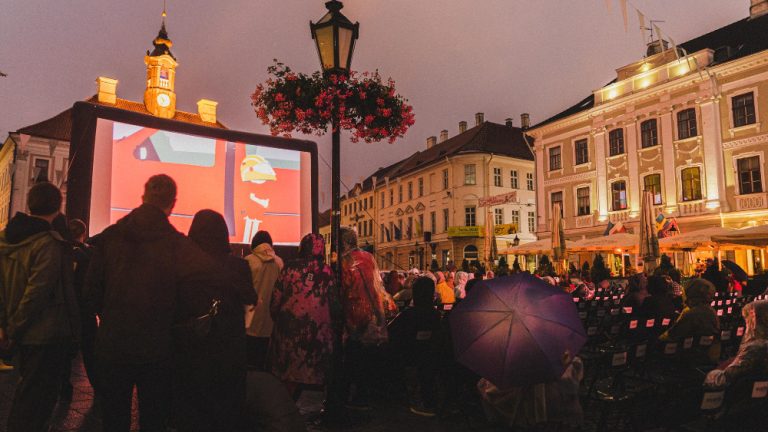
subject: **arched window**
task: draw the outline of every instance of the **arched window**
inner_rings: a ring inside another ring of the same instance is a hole
[[[477,261],[478,259],[478,248],[474,245],[468,245],[466,246],[465,246],[463,251],[464,259],[468,261]]]

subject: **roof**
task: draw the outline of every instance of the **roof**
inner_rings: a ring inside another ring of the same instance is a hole
[[[72,118],[72,107],[52,117],[17,130],[17,133],[43,138],[60,140],[69,142],[71,138]],[[148,115],[152,115],[145,108],[143,103],[117,98],[115,105],[99,102],[97,96],[93,96],[85,101],[90,103],[118,108],[124,110],[137,112]],[[205,126],[226,129],[224,125],[218,121],[214,124],[203,121],[198,114],[181,111],[176,111],[173,120],[188,123]]]
[[[677,46],[689,54],[708,48],[715,51],[714,60],[710,66],[726,63],[768,49],[768,14],[754,19],[746,18],[690,40]],[[594,94],[591,95],[563,111],[533,126],[535,128],[548,124],[594,107]]]
[[[171,57],[176,60],[175,56],[171,53],[170,48],[172,45],[167,33],[164,20],[163,21],[160,30],[157,37],[153,41],[154,50],[150,53],[148,51],[148,55],[153,56],[169,55]]]
[[[330,225],[331,213],[331,209],[327,209],[318,215],[317,224],[318,227],[321,227]]]
[[[523,160],[534,161],[534,156],[530,146],[526,142],[523,136],[523,129],[486,121],[485,122],[428,149],[414,153],[389,173],[389,177],[398,177],[420,169],[444,158],[469,153],[491,153]]]

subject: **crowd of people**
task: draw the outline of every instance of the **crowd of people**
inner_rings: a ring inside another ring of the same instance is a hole
[[[447,392],[458,391],[467,382],[482,402],[489,419],[509,425],[529,425],[545,419],[578,425],[582,416],[577,392],[585,369],[577,354],[563,357],[566,372],[560,381],[527,388],[500,389],[454,362],[448,318],[452,306],[469,297],[478,281],[505,276],[488,271],[393,271],[380,273],[373,255],[358,248],[356,232],[342,228],[339,258],[342,276],[338,282],[325,258],[324,237],[311,232],[302,238],[297,252],[280,258],[267,231],[256,232],[246,258],[235,256],[229,243],[229,229],[222,215],[210,209],[197,212],[187,235],[178,232],[168,220],[178,196],[174,180],[159,174],[147,180],[140,206],[91,239],[84,223],[61,215],[62,195],[52,183],[37,183],[28,194],[29,213],[16,213],[0,236],[0,353],[7,360],[12,353],[19,378],[8,420],[8,431],[45,431],[57,401],[71,393],[69,374],[75,352],[80,351],[105,432],[130,431],[131,405],[136,390],[141,431],[198,431],[305,430],[295,403],[305,389],[325,391],[327,418],[347,410],[369,410],[378,360],[384,356],[403,378],[411,413],[427,417],[436,416]],[[743,294],[713,269],[681,286],[680,274],[667,270],[653,274],[632,276],[618,306],[637,317],[671,321],[659,341],[681,341],[693,337],[719,334],[720,322],[712,304],[717,289]],[[742,308],[747,330],[734,360],[715,367],[722,356],[716,341],[696,363],[712,365],[704,383],[721,386],[752,372],[768,372],[768,301],[755,301]],[[572,272],[560,278],[542,274],[542,279],[572,294],[577,301],[590,301],[609,289],[609,280],[591,281],[588,273]],[[447,370],[458,380],[448,385],[439,375]]]

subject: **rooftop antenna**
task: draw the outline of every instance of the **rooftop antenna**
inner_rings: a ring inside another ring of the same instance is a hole
[[[166,9],[166,0],[163,0],[163,9],[162,13],[163,23],[166,16],[167,16]]]
[[[646,30],[650,30],[650,42],[653,42],[654,32],[653,28],[655,23],[663,23],[666,21],[662,20],[650,20],[650,28],[646,28]]]

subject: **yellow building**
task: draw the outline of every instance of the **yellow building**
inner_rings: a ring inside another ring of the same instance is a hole
[[[434,260],[441,269],[451,266],[461,267],[462,262],[485,262],[491,248],[504,249],[514,241],[523,242],[535,240],[535,221],[536,215],[533,153],[523,134],[523,129],[512,126],[512,119],[500,124],[484,121],[483,114],[478,112],[474,128],[467,129],[466,122],[459,122],[459,134],[449,139],[447,129],[441,132],[439,142],[436,136],[427,138],[426,148],[386,168],[382,168],[353,190],[342,203],[342,223],[351,224],[356,217],[362,242],[373,246],[381,269],[428,268]],[[495,245],[485,241],[485,228],[489,220],[495,227]]]
[[[688,232],[713,226],[742,227],[768,220],[768,197],[765,183],[768,112],[768,16],[764,15],[768,1],[753,1],[752,16],[681,44],[676,51],[658,40],[650,44],[645,59],[616,69],[615,79],[577,104],[531,128],[528,132],[535,140],[539,212],[538,234],[549,238],[552,204],[558,201],[563,209],[566,237],[570,240],[603,235],[607,225],[620,223],[637,232],[641,190],[652,190],[657,213],[676,220],[681,231]],[[752,271],[762,265],[759,251],[735,251],[727,255]]]
[[[72,123],[72,109],[70,108],[50,118],[10,133],[0,149],[0,212],[0,229],[4,228],[10,217],[17,212],[27,210],[27,193],[33,184],[43,181],[49,181],[61,187],[66,203],[66,186],[67,174],[70,163],[70,142]],[[164,19],[160,31],[153,41],[154,49],[144,57],[147,71],[147,83],[144,95],[144,103],[117,98],[117,79],[102,77],[97,78],[97,94],[86,101],[88,102],[210,127],[225,128],[216,118],[216,102],[204,99],[197,102],[198,114],[176,110],[175,80],[177,63],[170,51],[172,43],[166,31]]]

